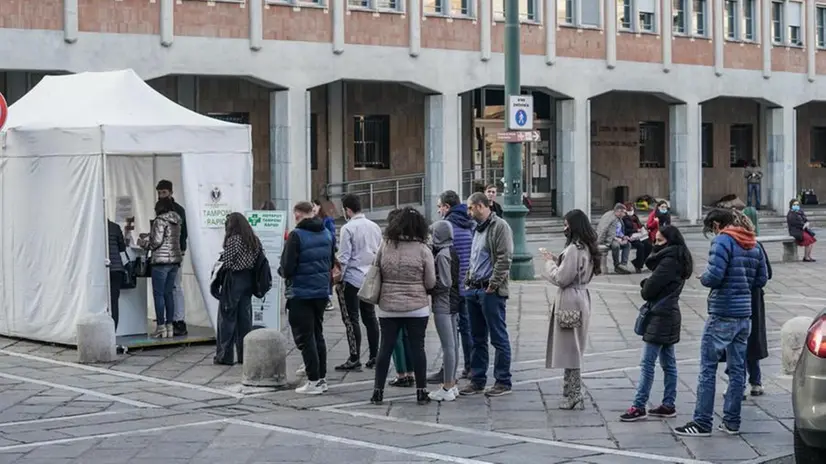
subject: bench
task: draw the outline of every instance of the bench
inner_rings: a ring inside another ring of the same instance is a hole
[[[798,247],[794,238],[787,235],[780,235],[776,236],[758,236],[757,239],[761,244],[776,243],[782,243],[783,249],[783,255],[782,262],[794,262],[798,260]]]
[[[601,274],[607,275],[609,269],[608,262],[610,251],[610,247],[605,245],[598,245],[598,250],[600,254],[601,259],[600,257]]]

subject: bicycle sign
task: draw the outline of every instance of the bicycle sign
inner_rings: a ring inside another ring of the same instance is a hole
[[[508,130],[525,131],[529,131],[533,130],[533,97],[529,95],[520,95],[518,96],[509,96],[508,103]]]

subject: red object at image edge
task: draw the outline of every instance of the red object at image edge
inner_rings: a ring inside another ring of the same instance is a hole
[[[8,113],[8,109],[7,102],[1,92],[0,94],[0,129],[2,129],[7,119]]]

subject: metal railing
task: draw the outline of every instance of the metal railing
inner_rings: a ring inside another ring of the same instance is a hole
[[[325,186],[324,195],[327,199],[339,199],[346,194],[354,194],[359,196],[362,201],[363,210],[368,213],[384,209],[398,208],[405,205],[424,206],[424,185],[425,177],[423,173],[413,174],[377,179],[351,181],[338,183],[330,183]]]
[[[462,171],[462,197],[466,198],[475,192],[479,192],[483,191],[487,185],[496,184],[501,190],[502,186],[502,179],[504,176],[504,167],[495,167],[489,168],[467,169]]]

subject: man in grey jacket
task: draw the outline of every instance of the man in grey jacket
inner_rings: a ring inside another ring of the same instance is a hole
[[[597,226],[597,243],[611,249],[615,272],[619,274],[629,274],[630,272],[626,267],[627,265],[631,247],[629,238],[625,236],[623,227],[622,220],[626,213],[626,209],[623,204],[617,203],[612,210],[605,213],[600,219]]]
[[[746,178],[747,186],[747,205],[760,209],[761,183],[763,175],[761,170],[753,159],[745,170],[744,177]]]
[[[470,261],[465,283],[469,291],[466,298],[473,342],[471,354],[471,364],[470,383],[460,390],[460,395],[467,396],[484,392],[486,396],[493,397],[505,395],[511,393],[511,349],[506,321],[506,305],[509,294],[508,285],[513,253],[513,241],[511,228],[504,220],[492,212],[490,200],[482,193],[475,193],[467,200],[469,213],[478,223],[472,241]],[[495,349],[494,368],[495,385],[485,391],[489,361],[488,338]]]

